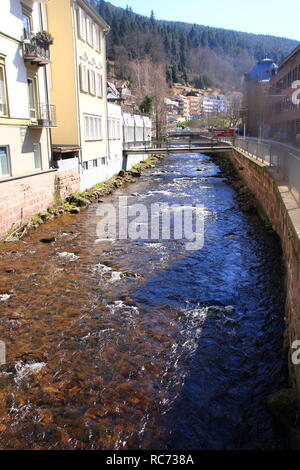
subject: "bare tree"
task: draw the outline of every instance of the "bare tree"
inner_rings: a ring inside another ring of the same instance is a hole
[[[132,79],[134,93],[139,103],[141,103],[147,95],[153,99],[153,116],[155,127],[155,134],[156,140],[160,141],[165,133],[167,122],[167,111],[165,103],[165,99],[168,94],[168,88],[164,66],[160,64],[154,64],[150,58],[146,58],[145,60],[135,61],[131,63]]]
[[[227,104],[226,116],[228,120],[228,124],[230,128],[235,128],[239,125],[241,124],[241,118],[242,100],[240,96],[235,96],[233,93],[229,98]]]

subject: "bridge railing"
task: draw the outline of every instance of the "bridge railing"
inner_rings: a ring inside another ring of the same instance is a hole
[[[156,140],[149,141],[131,142],[127,142],[123,144],[123,151],[134,150],[139,150],[160,149],[166,149],[171,151],[173,147],[177,149],[181,147],[184,149],[193,150],[191,149],[203,146],[214,149],[217,145],[218,147],[224,145],[224,143],[218,139],[209,139],[209,138],[197,142],[193,140],[171,140],[169,137],[168,139]]]
[[[242,149],[254,158],[275,168],[279,176],[280,176],[294,196],[298,204],[300,205],[300,150],[292,146],[269,140],[264,140],[237,138],[235,141],[235,147]]]

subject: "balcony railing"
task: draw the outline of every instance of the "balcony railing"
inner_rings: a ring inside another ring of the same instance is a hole
[[[47,43],[42,43],[36,40],[34,36],[29,39],[25,39],[23,42],[23,56],[25,61],[32,63],[38,66],[44,66],[50,63],[50,45]]]
[[[39,103],[33,108],[30,108],[30,112],[32,116],[33,121],[30,127],[34,127],[47,128],[57,127],[56,114],[56,105]],[[35,112],[35,116],[33,118],[33,111]]]

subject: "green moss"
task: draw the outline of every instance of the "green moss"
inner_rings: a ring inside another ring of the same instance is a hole
[[[31,219],[32,222],[40,225],[43,224],[43,219],[39,216],[41,215],[35,215],[37,216],[33,216]]]
[[[86,207],[92,202],[102,197],[109,195],[117,188],[135,181],[135,173],[141,173],[144,169],[148,168],[158,162],[160,158],[153,155],[146,160],[135,165],[128,171],[122,171],[118,174],[113,175],[109,180],[95,185],[91,188],[82,192],[78,192],[71,195],[63,202],[56,198],[56,204],[48,208],[47,211],[34,216],[30,220],[23,224],[15,225],[0,241],[0,243],[5,243],[19,240],[25,236],[29,230],[65,213],[69,213],[73,211],[77,208]]]

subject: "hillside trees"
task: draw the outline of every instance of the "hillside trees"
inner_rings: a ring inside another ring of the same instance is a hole
[[[258,60],[267,56],[278,62],[284,58],[298,43],[288,39],[262,35],[257,35],[209,27],[193,24],[156,20],[153,11],[150,18],[133,13],[129,7],[125,9],[119,8],[103,0],[93,0],[97,5],[99,12],[111,27],[111,31],[108,37],[108,60],[116,60],[120,58],[120,46],[124,47],[123,62],[143,60],[149,55],[153,62],[164,66],[167,79],[171,83],[175,81],[189,82],[198,77],[206,78],[207,86],[214,86],[226,90],[240,87],[241,77]],[[127,78],[127,68],[123,65],[119,70],[119,78]]]

